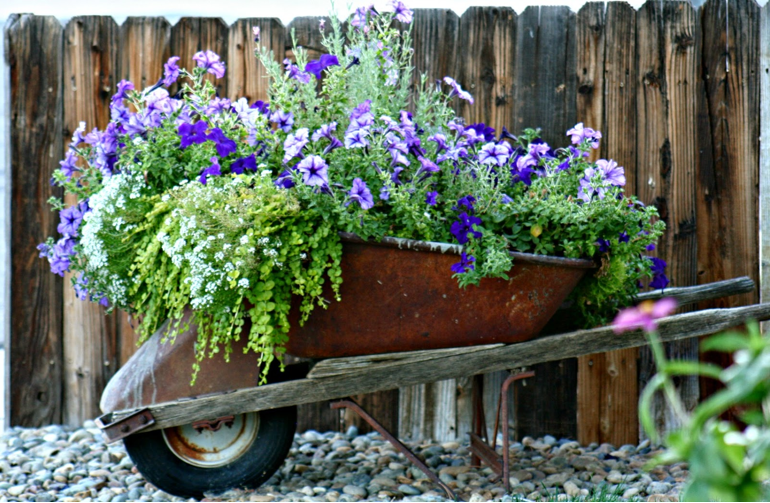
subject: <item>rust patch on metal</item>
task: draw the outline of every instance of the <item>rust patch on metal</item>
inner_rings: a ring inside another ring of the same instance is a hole
[[[205,455],[208,454],[219,452],[219,449],[208,447],[202,447],[198,445],[193,441],[188,439],[180,433],[180,427],[168,428],[164,430],[166,440],[171,448],[180,456],[201,461],[206,461]],[[239,433],[234,436],[238,436],[244,433],[246,425],[246,421],[242,421]],[[229,424],[232,426],[232,422]]]
[[[196,421],[192,423],[192,428],[199,432],[206,430],[217,432],[222,426],[232,427],[234,420],[234,415],[229,415],[218,418],[214,420],[204,420]]]
[[[459,288],[450,271],[462,248],[455,245],[388,238],[374,245],[347,235],[343,244],[341,302],[334,302],[325,310],[316,310],[302,328],[298,323],[299,313],[295,305],[291,317],[292,324],[286,353],[301,357],[324,358],[490,344],[523,342],[537,335],[585,273],[596,265],[590,261],[516,253],[509,280],[484,278],[478,287]],[[324,297],[332,299],[331,290]]]

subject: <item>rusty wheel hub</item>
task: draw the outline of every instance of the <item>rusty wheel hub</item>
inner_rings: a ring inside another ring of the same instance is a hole
[[[203,421],[163,430],[163,438],[170,450],[179,458],[189,464],[205,468],[213,468],[227,465],[241,456],[250,449],[256,439],[259,428],[259,412],[253,412],[225,418],[227,420]],[[202,427],[201,423],[209,423],[211,427]]]

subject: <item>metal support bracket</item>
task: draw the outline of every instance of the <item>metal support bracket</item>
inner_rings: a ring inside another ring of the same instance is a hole
[[[112,412],[107,413],[95,419],[96,426],[101,429],[107,443],[115,442],[140,431],[155,423],[155,419],[148,408],[144,408],[114,421]]]
[[[442,488],[450,499],[455,501],[459,501],[457,496],[452,489],[447,486],[429,467],[418,458],[416,454],[407,447],[396,437],[370,415],[353,400],[350,398],[342,400],[331,402],[331,409],[337,409],[346,408],[350,409],[356,413],[393,445],[396,449],[402,453],[434,482]]]
[[[474,459],[479,459],[491,467],[496,474],[503,478],[504,485],[506,492],[510,492],[510,460],[508,426],[508,389],[513,382],[527,378],[534,377],[534,371],[523,371],[511,375],[504,381],[501,387],[501,394],[498,406],[491,446],[480,437],[480,429],[477,425],[476,431],[471,434],[470,450],[473,455]],[[495,451],[498,428],[503,431],[503,454],[502,461]],[[486,426],[483,414],[483,407],[480,412],[478,406],[474,412],[474,416],[480,413],[480,417],[474,417],[474,424],[483,423],[483,433],[486,433]],[[474,386],[474,397],[480,397],[481,393],[477,394]],[[502,425],[499,421],[502,408]]]

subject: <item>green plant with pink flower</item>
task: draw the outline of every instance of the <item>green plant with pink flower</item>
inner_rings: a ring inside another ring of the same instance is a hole
[[[597,272],[582,282],[573,298],[588,324],[600,323],[633,298],[642,281],[659,288],[668,285],[664,262],[648,256],[664,229],[655,210],[624,194],[625,171],[612,160],[589,161],[590,152],[598,147],[601,134],[580,123],[565,133],[566,148],[550,146],[531,128],[516,136],[481,123],[467,124],[451,107],[458,100],[474,101],[467,87],[448,76],[423,76],[412,86],[411,12],[400,0],[393,0],[387,9],[360,8],[351,16],[346,33],[337,19],[321,29],[327,53],[312,61],[302,48],[294,47],[295,59],[278,62],[259,42],[259,29],[254,30],[256,53],[270,77],[269,100],[253,102],[219,97],[205,76],[223,77],[227,64],[209,50],[195,54],[193,70],[182,69],[176,56],[169,59],[157,84],[143,91],[122,80],[113,96],[110,122],[105,131],[78,129],[53,181],[78,200],[69,206],[53,201],[61,216],[60,235],[39,246],[56,274],[72,273],[77,296],[131,312],[140,318],[143,337],[149,337],[166,319],[178,320],[190,305],[199,328],[198,356],[229,351],[231,342],[243,333],[265,368],[284,351],[292,299],[300,298],[301,320],[335,299],[323,295],[325,285],[339,301],[341,244],[338,232],[352,232],[373,241],[388,236],[461,244],[465,251],[449,271],[463,288],[488,277],[506,277],[513,264],[509,250],[597,260]],[[170,337],[180,326],[171,323]]]

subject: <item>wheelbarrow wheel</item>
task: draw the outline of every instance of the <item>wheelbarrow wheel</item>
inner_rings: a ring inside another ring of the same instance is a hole
[[[124,439],[126,450],[138,469],[147,480],[160,489],[173,495],[201,499],[206,492],[216,494],[235,488],[256,488],[270,478],[282,464],[291,446],[296,428],[297,407],[292,407],[242,414],[207,428],[192,424],[132,435]]]

